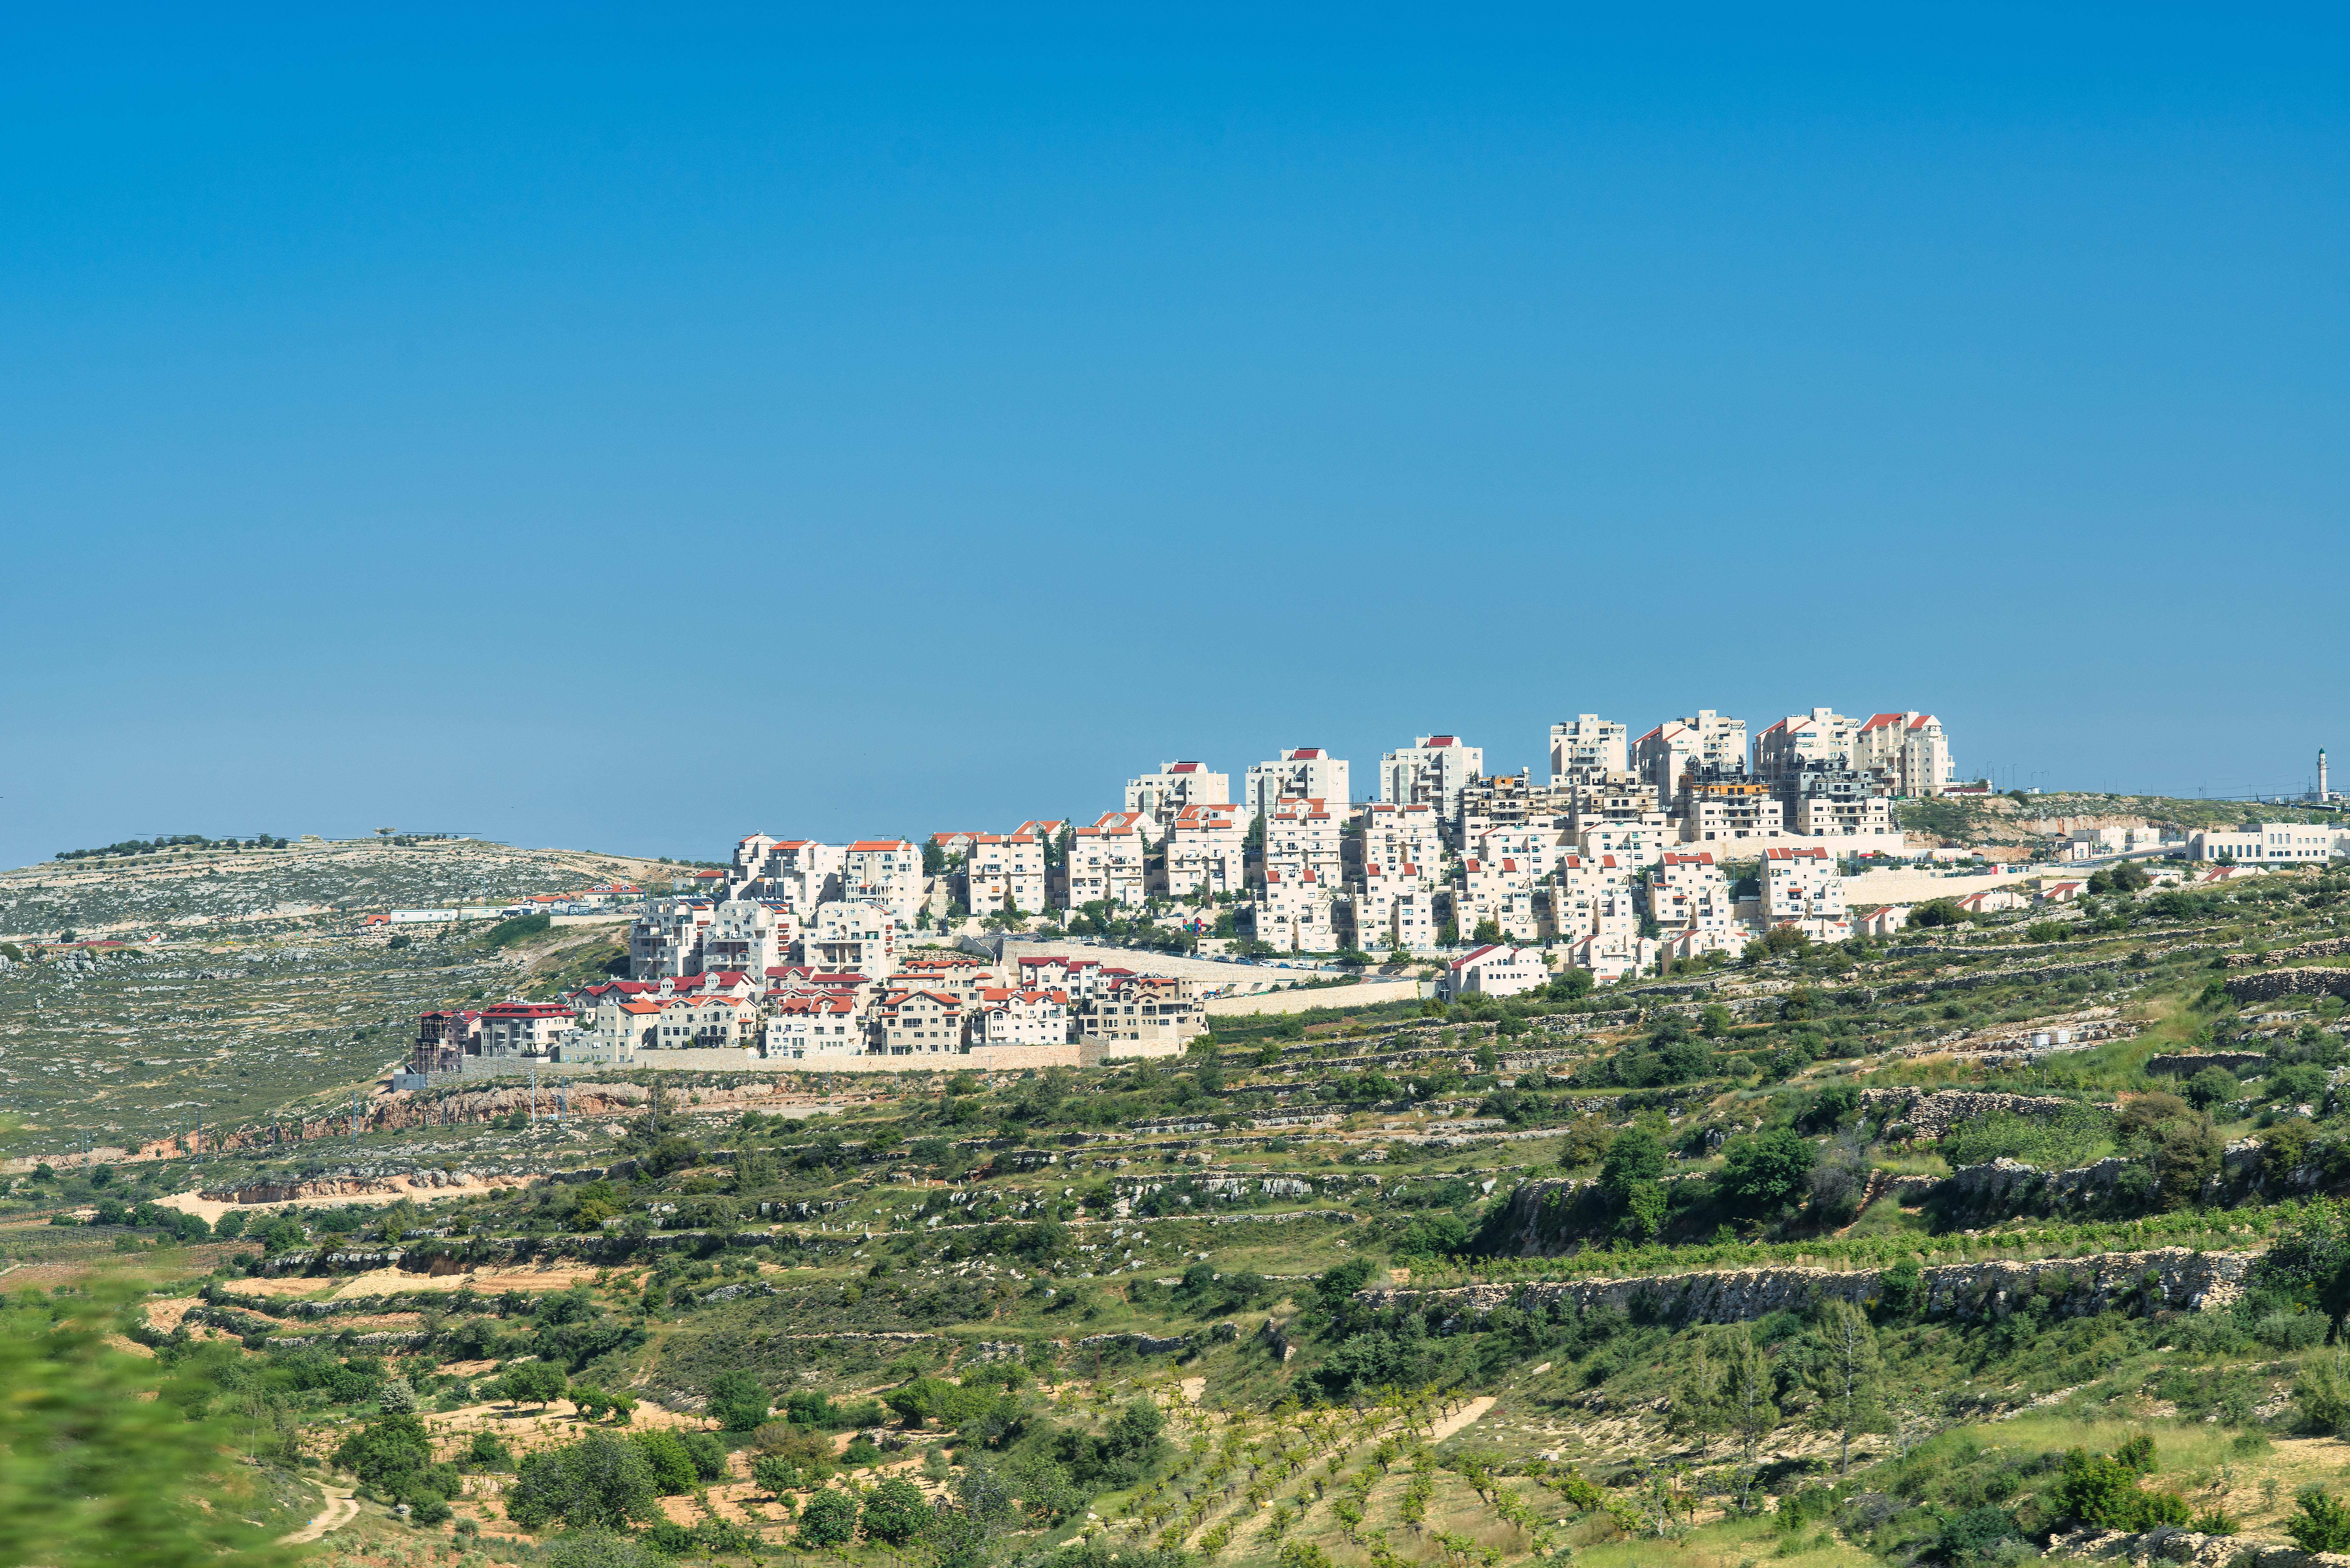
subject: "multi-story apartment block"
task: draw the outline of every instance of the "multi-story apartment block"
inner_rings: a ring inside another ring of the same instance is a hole
[[[1126,784],[1124,812],[1141,815],[1163,829],[1171,825],[1180,809],[1191,805],[1230,805],[1229,774],[1211,771],[1197,761],[1163,762],[1158,773],[1140,775]]]
[[[1251,818],[1263,817],[1280,798],[1308,798],[1327,801],[1342,813],[1352,805],[1348,763],[1318,747],[1284,750],[1277,759],[1252,765],[1245,775],[1246,808]]]
[[[1910,796],[1939,794],[1955,782],[1955,770],[1943,725],[1934,715],[1911,712],[1873,714],[1856,733],[1854,766],[1884,774],[1898,795]]]
[[[1281,951],[1329,951],[1337,946],[1334,907],[1336,881],[1325,881],[1313,870],[1268,866],[1254,907],[1256,936]]]
[[[969,1034],[972,1048],[1030,1044],[1063,1044],[1068,1042],[1072,1011],[1068,997],[1063,992],[989,988],[980,994],[970,1015]]]
[[[1665,823],[1601,821],[1583,827],[1573,836],[1576,850],[1586,861],[1611,857],[1621,864],[1635,867],[1655,864],[1668,847],[1679,845],[1679,829]]]
[[[806,840],[767,840],[763,835],[744,842],[764,841],[766,847],[750,888],[754,897],[784,904],[804,921],[818,904],[841,898],[841,875],[845,854],[842,846]]]
[[[1388,868],[1391,876],[1397,868],[1409,867],[1425,880],[1423,885],[1433,888],[1444,859],[1443,835],[1433,806],[1422,805],[1372,804],[1361,815],[1362,833],[1342,840],[1342,850],[1363,866],[1376,865]]]
[[[1146,902],[1148,891],[1145,875],[1146,845],[1140,827],[1145,819],[1138,813],[1109,813],[1099,818],[1094,826],[1076,830],[1067,858],[1067,908],[1077,909],[1096,900],[1107,900],[1116,908],[1139,908]]]
[[[897,927],[889,910],[880,905],[860,900],[842,900],[818,906],[801,940],[801,962],[819,970],[886,977],[894,968]]]
[[[658,1048],[658,1027],[664,1005],[655,1002],[612,1000],[595,1006],[580,1027],[564,1040],[561,1049],[564,1062],[607,1065],[625,1065],[633,1063],[639,1051]]]
[[[789,909],[780,903],[735,899],[716,905],[701,940],[702,971],[737,971],[763,978],[768,969],[782,965],[798,942],[797,919]]]
[[[1807,847],[1774,847],[1764,850],[1762,867],[1763,917],[1767,925],[1803,924],[1821,920],[1843,921],[1847,913],[1844,886],[1834,852],[1824,846]]]
[[[1555,873],[1550,893],[1552,934],[1569,940],[1587,936],[1636,936],[1639,929],[1639,871],[1643,864],[1603,853],[1596,856],[1578,855],[1563,857]]]
[[[891,1055],[961,1054],[964,1048],[966,1005],[959,999],[942,992],[918,990],[885,992],[875,1010],[875,1033],[880,1052]]]
[[[887,909],[901,927],[910,929],[916,923],[926,897],[926,880],[921,852],[911,841],[900,840],[858,840],[848,845],[843,856],[841,884],[844,898],[876,904]]]
[[[776,998],[770,1007],[764,1036],[764,1054],[768,1058],[798,1059],[863,1054],[867,1047],[866,1028],[857,1016],[856,1003],[847,996],[814,993]]]
[[[1186,805],[1176,815],[1164,840],[1167,893],[1174,898],[1191,898],[1204,890],[1209,896],[1241,895],[1246,888],[1246,830],[1238,805]]]
[[[730,995],[695,994],[671,997],[661,1002],[650,1048],[662,1050],[748,1048],[755,1044],[763,1020],[762,1010],[743,998]]]
[[[509,1002],[482,1011],[480,1056],[501,1058],[523,1057],[556,1058],[565,1041],[577,1030],[577,1018],[570,1007],[558,1003]]]
[[[1599,823],[1661,826],[1668,819],[1654,785],[1630,772],[1591,775],[1565,788],[1571,792],[1572,808],[1568,825],[1576,832]]]
[[[1534,907],[1534,875],[1514,858],[1506,857],[1494,863],[1470,859],[1463,862],[1461,887],[1455,898],[1455,922],[1461,935],[1469,936],[1490,919],[1509,940],[1523,942],[1537,941],[1540,934]]]
[[[1045,846],[1032,834],[1017,833],[1006,836],[972,835],[964,851],[965,863],[962,872],[965,908],[974,915],[1014,909],[1034,915],[1046,908]]]
[[[1538,881],[1550,874],[1562,854],[1573,852],[1575,846],[1572,834],[1548,826],[1516,825],[1491,826],[1464,840],[1463,855],[1491,866],[1510,858],[1531,878]]]
[[[1443,821],[1458,820],[1463,789],[1482,774],[1482,748],[1467,746],[1455,735],[1416,736],[1413,745],[1383,754],[1380,763],[1379,801],[1394,805],[1422,805],[1434,807]]]
[[[1431,883],[1414,864],[1367,863],[1344,909],[1348,923],[1346,933],[1356,947],[1367,950],[1390,948],[1399,943],[1409,950],[1424,950],[1436,945],[1440,924],[1436,916],[1436,898]]]
[[[1728,844],[1741,841],[1775,839],[1783,832],[1782,807],[1768,784],[1736,771],[1684,770],[1676,811],[1682,843]]]
[[[1694,926],[1708,929],[1727,929],[1736,924],[1730,888],[1711,852],[1680,854],[1667,852],[1650,874],[1645,891],[1649,917],[1669,932]]]
[[[1593,714],[1580,714],[1575,720],[1554,723],[1550,730],[1549,760],[1550,782],[1555,785],[1628,772],[1628,727],[1619,722],[1603,720]]]
[[[1854,722],[1825,707],[1814,707],[1808,715],[1792,715],[1777,721],[1755,737],[1752,772],[1765,780],[1778,784],[1807,768],[1849,768],[1857,747]]]
[[[1897,834],[1883,777],[1880,774],[1847,766],[1806,764],[1781,771],[1770,784],[1781,806],[1783,830],[1805,837],[1854,837],[1887,839]]]
[[[421,1014],[419,1036],[411,1054],[410,1071],[421,1074],[459,1072],[463,1056],[481,1054],[481,1012],[473,1010],[449,1010]]]
[[[1155,1056],[1179,1054],[1205,1026],[1205,1012],[1190,981],[1118,971],[1106,977],[1107,987],[1079,1015],[1083,1044],[1110,1056]]]
[[[2089,859],[2109,855],[2156,850],[2171,844],[2182,848],[2185,845],[2159,827],[2135,826],[2078,828],[2067,833],[2068,859]]]
[[[1548,786],[1533,784],[1530,775],[1523,772],[1519,774],[1484,777],[1463,791],[1458,831],[1466,837],[1495,826],[1524,825],[1566,826],[1572,818],[1577,786],[1569,783]]]
[[[1657,790],[1659,800],[1671,800],[1679,794],[1683,774],[1694,767],[1710,768],[1716,773],[1745,771],[1747,753],[1746,724],[1742,720],[1724,717],[1712,711],[1701,710],[1694,715],[1669,720],[1638,738],[1633,747],[1633,769]]]
[[[1278,867],[1293,872],[1312,872],[1327,887],[1337,887],[1343,872],[1343,823],[1329,803],[1317,798],[1284,798],[1274,803],[1265,820],[1263,857],[1267,868]]]
[[[1003,977],[996,967],[966,955],[909,958],[887,981],[887,990],[928,990],[954,996],[969,1006],[975,1005],[983,992],[1003,986]]]
[[[1552,977],[1541,951],[1532,948],[1491,944],[1479,947],[1450,962],[1439,982],[1439,996],[1451,1002],[1470,992],[1497,997],[1525,993],[1545,985]]]
[[[1637,936],[1594,936],[1579,940],[1568,947],[1568,963],[1589,972],[1600,983],[1609,983],[1644,972],[1656,964],[1663,948],[1659,940]]]
[[[714,918],[714,904],[687,898],[648,902],[630,924],[629,937],[631,980],[654,981],[701,972],[702,968],[702,938]]]
[[[1073,1004],[1081,1006],[1094,1000],[1103,990],[1103,964],[1098,961],[1049,956],[1019,958],[1018,961],[1019,990],[1058,992],[1069,997]]]

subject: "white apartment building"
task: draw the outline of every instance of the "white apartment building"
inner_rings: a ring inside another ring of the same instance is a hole
[[[1121,971],[1108,976],[1106,990],[1077,1015],[1084,1043],[1104,1048],[1105,1056],[1160,1056],[1179,1054],[1205,1027],[1205,1012],[1191,981],[1168,977],[1141,975]]]
[[[1535,942],[1541,935],[1534,907],[1534,876],[1518,861],[1506,857],[1494,863],[1471,859],[1463,862],[1461,888],[1456,896],[1454,921],[1462,939],[1471,939],[1482,923],[1492,920],[1506,940],[1518,942]]]
[[[1285,749],[1278,759],[1252,765],[1245,775],[1246,798],[1244,804],[1252,819],[1263,816],[1278,800],[1286,797],[1318,799],[1331,803],[1343,812],[1354,802],[1349,781],[1349,763],[1319,748]]]
[[[1848,767],[1801,767],[1781,776],[1774,785],[1788,831],[1804,837],[1852,837],[1882,840],[1898,838],[1889,797],[1880,786],[1881,774]],[[1898,851],[1898,842],[1882,846]]]
[[[1424,879],[1423,886],[1433,888],[1445,857],[1442,833],[1434,807],[1424,805],[1374,804],[1367,806],[1362,815],[1363,831],[1359,837],[1361,859],[1366,866],[1373,864],[1390,868],[1410,867]]]
[[[1826,847],[1774,847],[1764,850],[1762,866],[1762,910],[1766,925],[1807,924],[1818,920],[1844,921],[1847,913],[1845,888],[1835,855]]]
[[[959,1054],[964,1050],[964,1003],[953,996],[929,991],[892,991],[885,992],[875,1010],[875,1032],[881,1053],[892,1055],[924,1054]]]
[[[1550,728],[1549,760],[1550,782],[1555,785],[1572,781],[1629,772],[1628,730],[1626,724],[1583,713],[1574,720],[1554,723]]]
[[[1439,996],[1449,1002],[1471,992],[1498,997],[1526,993],[1548,983],[1551,974],[1538,949],[1494,944],[1479,947],[1450,963],[1439,983]]]
[[[1379,801],[1393,805],[1424,805],[1434,807],[1444,821],[1459,819],[1462,792],[1471,782],[1482,776],[1482,748],[1465,745],[1456,735],[1417,736],[1412,746],[1384,753],[1380,763]],[[1347,802],[1343,795],[1336,797],[1343,808]]]
[[[858,1018],[854,1002],[847,996],[809,993],[778,998],[770,1007],[764,1039],[764,1054],[771,1059],[806,1059],[813,1057],[858,1055],[866,1052],[866,1028]]]
[[[1555,871],[1551,894],[1551,922],[1554,934],[1569,941],[1594,935],[1612,940],[1638,936],[1640,920],[1638,903],[1641,863],[1604,855],[1564,857]]]
[[[1767,841],[1778,839],[1783,832],[1783,806],[1766,784],[1732,777],[1700,782],[1697,775],[1685,773],[1677,804],[1680,840],[1685,844],[1728,844],[1742,841]]]
[[[886,976],[893,971],[897,925],[889,909],[863,900],[840,900],[818,906],[803,936],[801,961],[819,971]]]
[[[1263,856],[1265,867],[1314,874],[1325,887],[1336,888],[1341,881],[1343,869],[1343,821],[1328,802],[1321,799],[1285,797],[1274,802],[1265,819]]]
[[[1769,781],[1780,781],[1807,767],[1849,767],[1856,750],[1856,730],[1853,721],[1825,707],[1815,707],[1806,715],[1793,715],[1781,719],[1761,732],[1754,741],[1753,773]]]
[[[985,1046],[1067,1044],[1072,1010],[1066,993],[993,988],[983,991],[970,1017],[969,1036],[973,1050]]]
[[[2208,861],[2225,858],[2240,863],[2279,864],[2320,864],[2350,855],[2350,826],[2270,822],[2241,829],[2199,831],[2188,842],[2189,858]]]
[[[702,972],[740,971],[763,981],[769,969],[783,966],[793,950],[798,937],[796,918],[785,906],[735,898],[716,905],[702,938]]]
[[[1957,780],[1943,725],[1934,715],[1911,712],[1873,714],[1856,733],[1854,766],[1884,774],[1900,796],[1937,795]]]
[[[1246,828],[1236,805],[1186,805],[1176,815],[1164,841],[1168,894],[1174,898],[1190,898],[1204,888],[1209,895],[1241,895],[1246,888]]]
[[[2159,849],[2167,846],[2185,848],[2184,841],[2162,829],[2150,826],[2077,827],[2067,834],[2067,858],[2086,859],[2111,855]]]
[[[715,905],[691,898],[648,901],[629,928],[630,979],[646,982],[702,972],[702,935],[713,919]]]
[[[964,955],[941,958],[927,957],[910,958],[887,981],[885,990],[926,990],[954,996],[969,1007],[976,1004],[983,991],[1002,986],[1003,978],[995,966]]]
[[[1046,908],[1046,872],[1045,846],[1033,835],[1017,833],[1004,836],[976,834],[970,836],[962,873],[965,908],[975,916],[1005,909],[1009,906],[1029,915],[1040,912]]]
[[[594,1009],[587,1024],[561,1040],[563,1061],[601,1065],[625,1065],[633,1062],[639,1050],[657,1047],[656,1034],[662,1006],[657,1002],[616,1000],[602,1002]]]
[[[1618,773],[1589,777],[1563,787],[1569,794],[1572,804],[1566,823],[1574,832],[1602,824],[1663,826],[1669,819],[1654,786],[1635,774]]]
[[[1107,900],[1114,908],[1139,908],[1146,902],[1145,843],[1141,829],[1144,817],[1139,813],[1109,813],[1099,818],[1094,826],[1076,830],[1067,858],[1067,907],[1074,909],[1096,900]]]
[[[733,879],[740,883],[764,876],[767,857],[779,841],[764,834],[752,834],[738,841],[732,859]]]
[[[1648,916],[1668,931],[1696,927],[1702,929],[1728,929],[1737,924],[1729,886],[1711,852],[1683,854],[1667,852],[1645,885]]]
[[[1057,992],[1068,997],[1074,1005],[1084,1006],[1097,998],[1104,991],[1103,966],[1100,961],[1046,956],[1018,959],[1019,990]]]
[[[1617,863],[1636,867],[1656,864],[1669,846],[1677,847],[1679,843],[1679,830],[1663,823],[1600,822],[1584,827],[1572,837],[1575,851],[1587,862],[1612,857]]]
[[[1729,771],[1744,771],[1747,755],[1746,724],[1742,720],[1724,717],[1712,711],[1700,710],[1696,715],[1667,721],[1638,739],[1633,747],[1633,771],[1656,790],[1659,801],[1674,799],[1679,793],[1683,774],[1693,767]]]
[[[925,898],[925,874],[920,851],[912,842],[901,839],[855,841],[844,852],[841,881],[843,898],[876,904],[887,909],[900,926],[910,929],[917,921]]]
[[[1572,835],[1546,825],[1508,825],[1490,826],[1464,841],[1464,855],[1490,865],[1510,858],[1534,881],[1547,877],[1564,854],[1574,853],[1575,846]]]
[[[1256,936],[1281,951],[1331,951],[1338,946],[1334,905],[1337,883],[1322,879],[1313,871],[1269,865],[1253,907]]]
[[[1159,771],[1129,780],[1125,786],[1124,812],[1142,815],[1165,829],[1183,807],[1191,805],[1225,805],[1231,804],[1228,774],[1209,771],[1198,761],[1162,762]]]
[[[1409,950],[1426,950],[1437,946],[1440,925],[1436,915],[1436,896],[1416,866],[1369,863],[1367,867],[1348,903],[1353,943],[1363,950],[1387,950],[1399,942]]]
[[[1659,940],[1637,936],[1594,936],[1579,940],[1568,948],[1568,963],[1589,972],[1599,983],[1610,983],[1640,974],[1655,965],[1662,950]]]

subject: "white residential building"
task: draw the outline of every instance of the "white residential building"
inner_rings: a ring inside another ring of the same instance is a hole
[[[1281,951],[1332,951],[1338,946],[1335,906],[1336,882],[1324,880],[1314,872],[1269,865],[1253,907],[1256,936]]]
[[[841,875],[845,854],[843,846],[806,840],[774,840],[767,843],[754,890],[758,898],[783,902],[804,920],[818,904],[841,898]]]
[[[1461,888],[1456,896],[1454,920],[1462,940],[1473,940],[1476,929],[1491,920],[1505,940],[1519,942],[1535,942],[1541,935],[1534,907],[1534,875],[1516,859],[1506,857],[1492,863],[1471,859],[1463,862]]]
[[[975,917],[1004,910],[1008,903],[1019,911],[1034,916],[1046,908],[1046,874],[1045,847],[1034,835],[1017,833],[1004,836],[977,834],[971,836],[962,869],[965,908]]]
[[[1886,905],[1874,907],[1860,913],[1854,924],[1858,933],[1877,940],[1893,937],[1904,929],[1913,907],[1908,905]]]
[[[1729,886],[1711,852],[1687,854],[1667,852],[1645,885],[1649,917],[1669,932],[1695,927],[1703,929],[1728,929],[1737,924]]]
[[[771,1059],[803,1059],[864,1054],[867,1045],[867,1029],[858,1017],[855,1002],[847,995],[811,992],[777,998],[770,1007],[764,1039],[764,1054]]]
[[[1209,895],[1242,895],[1246,889],[1246,827],[1237,805],[1186,805],[1176,815],[1164,841],[1168,895],[1178,899],[1193,897],[1203,888]]]
[[[894,968],[897,925],[889,909],[865,900],[839,900],[818,906],[803,934],[801,961],[819,971],[858,973],[876,977],[887,976]]]
[[[1747,763],[1746,727],[1743,720],[1723,717],[1713,711],[1700,710],[1696,715],[1668,721],[1638,738],[1633,747],[1633,771],[1656,790],[1659,801],[1671,800],[1679,794],[1683,774],[1692,768],[1709,768],[1721,772],[1743,772]]]
[[[1583,713],[1574,720],[1552,724],[1550,731],[1549,759],[1550,780],[1553,784],[1629,772],[1628,731],[1626,724]]]
[[[1379,801],[1392,805],[1423,805],[1434,807],[1445,822],[1459,819],[1462,792],[1471,782],[1482,776],[1482,752],[1451,735],[1417,736],[1412,746],[1385,753],[1380,762]],[[1343,795],[1336,797],[1343,808],[1347,802]]]
[[[1643,863],[1605,855],[1564,857],[1555,872],[1551,894],[1553,934],[1563,940],[1573,940],[1590,936],[1626,940],[1638,935],[1641,918],[1637,899],[1642,885],[1639,875]]]
[[[990,988],[982,992],[970,1019],[970,1040],[972,1048],[1030,1044],[1063,1044],[1068,1042],[1073,1011],[1066,992]]]
[[[2077,860],[2126,853],[2139,853],[2168,847],[2185,849],[2186,842],[2175,834],[2155,826],[2079,827],[2067,833],[2068,857]]]
[[[1326,800],[1343,812],[1352,805],[1348,763],[1319,748],[1285,749],[1278,759],[1250,766],[1245,779],[1246,797],[1244,804],[1252,819],[1264,815],[1278,800],[1287,797]]]
[[[1785,830],[1799,836],[1820,838],[1859,838],[1883,842],[1865,846],[1898,852],[1902,848],[1880,774],[1853,767],[1804,765],[1783,774],[1773,784],[1781,805]],[[1846,848],[1856,851],[1863,846],[1849,846]]]
[[[768,970],[783,965],[794,949],[798,938],[797,919],[787,907],[761,901],[736,899],[716,904],[702,936],[702,971],[742,971],[763,982]]]
[[[1814,927],[1824,922],[1844,926],[1847,915],[1845,888],[1835,855],[1826,847],[1774,847],[1764,850],[1762,866],[1762,911],[1766,926],[1799,925],[1820,940],[1844,940],[1843,936],[1829,937]]]
[[[1754,739],[1753,773],[1776,783],[1807,767],[1848,768],[1856,751],[1856,730],[1853,721],[1825,707],[1816,707],[1806,715],[1792,715],[1775,722]]]
[[[1912,712],[1874,714],[1856,734],[1854,766],[1884,774],[1899,796],[1938,795],[1957,780],[1943,725],[1933,715]]]
[[[1202,763],[1195,761],[1163,762],[1159,771],[1129,780],[1126,784],[1124,812],[1142,815],[1165,829],[1183,807],[1190,805],[1223,805],[1231,804],[1228,774],[1208,771]]]
[[[1683,844],[1747,845],[1750,852],[1766,842],[1777,840],[1783,833],[1783,806],[1767,784],[1735,774],[1710,779],[1696,772],[1684,772],[1675,813]]]
[[[1017,961],[1019,990],[1057,992],[1066,995],[1074,1005],[1083,1006],[1096,999],[1105,989],[1103,977],[1104,966],[1100,961],[1049,956],[1023,957]]]
[[[1576,847],[1573,835],[1545,825],[1492,826],[1464,842],[1464,855],[1490,865],[1510,858],[1534,881],[1547,877],[1564,854],[1574,853]]]
[[[650,981],[702,972],[702,940],[713,918],[714,904],[694,898],[673,898],[646,902],[629,927],[630,980]]]
[[[2350,855],[2350,826],[2271,822],[2246,828],[2199,831],[2187,842],[2189,859],[2209,861],[2227,859],[2241,863],[2278,864],[2321,864]]]
[[[920,850],[910,840],[857,840],[846,847],[840,881],[844,898],[872,903],[888,909],[901,927],[910,929],[917,922],[926,896],[926,879]]]
[[[633,1062],[639,1050],[657,1047],[656,1033],[662,1008],[659,1002],[611,1000],[595,1006],[586,1024],[561,1041],[563,1061],[602,1065],[625,1065]]]
[[[1600,822],[1584,827],[1573,836],[1575,849],[1586,861],[1610,857],[1620,863],[1636,867],[1656,864],[1669,846],[1679,847],[1679,830],[1662,823]]]
[[[1498,998],[1540,990],[1552,978],[1540,950],[1491,943],[1475,949],[1450,963],[1439,983],[1439,996],[1451,1002],[1471,992]]]
[[[1363,831],[1359,837],[1361,863],[1393,868],[1410,867],[1423,878],[1423,885],[1433,888],[1444,860],[1444,839],[1434,808],[1424,805],[1376,804],[1366,806],[1361,818]]]
[[[965,1047],[965,1005],[960,999],[940,992],[920,990],[886,992],[875,1010],[874,1033],[879,1052],[891,1055],[960,1055]]]
[[[1076,909],[1098,899],[1120,909],[1139,908],[1146,902],[1145,843],[1140,826],[1145,819],[1140,813],[1105,813],[1093,826],[1076,830],[1067,858],[1067,907]]]
[[[1343,874],[1343,822],[1329,802],[1317,798],[1284,798],[1273,803],[1264,823],[1263,861],[1266,867],[1313,873],[1326,888],[1337,888]]]
[[[1610,983],[1640,974],[1657,964],[1662,945],[1656,940],[1636,936],[1588,936],[1572,944],[1568,950],[1568,963],[1589,972],[1599,983]]]
[[[1440,925],[1436,916],[1436,895],[1416,865],[1392,865],[1369,862],[1349,901],[1354,944],[1363,950],[1386,950],[1400,942],[1408,950],[1423,951],[1437,946]]]

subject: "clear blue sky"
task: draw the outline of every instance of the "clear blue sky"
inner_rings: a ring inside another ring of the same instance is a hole
[[[1357,763],[1429,730],[1463,733],[1502,771],[1534,763],[1553,719],[1594,710],[1640,728],[1703,705],[1763,722],[1810,705],[1939,711],[1964,771],[2057,785],[2234,793],[2302,787],[2319,744],[2350,757],[2341,674],[2350,166],[2338,8],[1954,8],[1926,21],[1846,11],[1087,7],[1062,11],[413,6],[359,22],[307,8],[20,10],[0,65],[0,426],[9,742],[0,759],[0,860],[143,833],[459,828],[532,844],[715,857],[740,834],[911,834],[1110,809],[1129,773],[1181,755],[1238,772],[1280,745],[1327,744]]]

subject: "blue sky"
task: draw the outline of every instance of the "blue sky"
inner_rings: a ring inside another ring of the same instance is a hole
[[[1418,732],[1461,732],[1501,771],[1535,763],[1552,720],[1594,710],[1641,728],[1681,711],[1930,709],[1950,723],[1960,769],[2050,784],[2229,794],[2303,787],[2316,746],[2350,747],[2338,675],[2350,196],[2338,11],[2010,8],[1948,12],[1388,8],[726,9],[416,8],[362,21],[305,11],[62,8],[21,15],[0,67],[0,434],[11,743],[0,756],[0,860],[143,833],[460,828],[525,843],[713,857],[741,833],[910,834],[1111,809],[1128,774],[1183,755],[1237,772],[1282,745],[1324,744],[1368,765]]]

